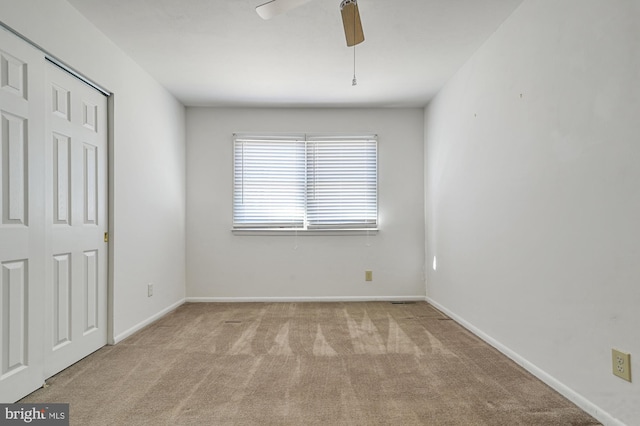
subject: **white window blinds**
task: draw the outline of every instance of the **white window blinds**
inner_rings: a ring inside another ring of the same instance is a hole
[[[264,139],[236,138],[234,153],[234,179],[233,224],[234,228],[300,228],[304,227],[305,207],[305,140],[287,139]]]
[[[369,229],[377,227],[377,141],[375,136],[354,136],[342,137],[314,135],[306,135],[283,137],[261,137],[236,135],[234,139],[234,180],[233,225],[235,229]]]
[[[375,228],[377,224],[377,141],[373,138],[343,138],[309,138],[307,144],[307,224],[309,229],[329,228],[333,229],[348,228]]]

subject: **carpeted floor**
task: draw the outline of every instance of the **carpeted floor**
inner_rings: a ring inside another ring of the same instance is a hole
[[[385,302],[362,303],[283,303],[187,304],[115,346],[105,347],[47,381],[48,387],[36,391],[20,402],[69,402],[72,425],[464,425],[599,425],[597,421],[482,341],[426,303],[396,304]]]

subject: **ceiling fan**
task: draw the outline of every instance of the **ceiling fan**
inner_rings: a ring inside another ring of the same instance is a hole
[[[340,7],[347,45],[349,47],[354,46],[364,41],[364,35],[357,3],[357,0],[341,0]],[[272,0],[256,7],[256,11],[260,17],[266,20],[270,19],[282,13],[286,12],[304,4],[312,0]]]

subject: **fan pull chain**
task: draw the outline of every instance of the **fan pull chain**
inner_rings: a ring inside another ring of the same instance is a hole
[[[352,86],[356,86],[357,85],[356,72],[356,47],[354,44],[353,48],[354,58],[354,64],[353,69],[354,67],[354,72],[352,82]]]
[[[352,86],[356,86],[357,85],[356,72],[356,42],[355,44],[356,36],[356,17],[357,7],[354,11],[353,15],[354,19],[353,26],[353,37],[354,43],[353,47],[354,63],[354,72],[352,82]]]

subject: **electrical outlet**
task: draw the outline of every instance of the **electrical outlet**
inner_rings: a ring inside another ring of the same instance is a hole
[[[154,284],[150,283],[148,285],[148,297],[152,297],[153,295],[153,285]]]
[[[619,351],[615,349],[612,349],[612,370],[613,374],[625,380],[631,382],[631,371],[630,354]]]
[[[366,271],[365,272],[365,281],[372,281],[373,279],[372,271],[368,270]]]

